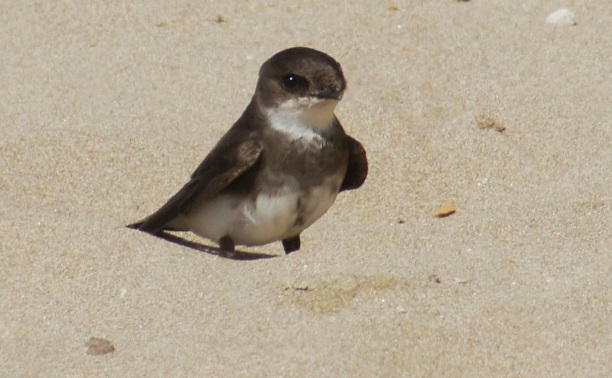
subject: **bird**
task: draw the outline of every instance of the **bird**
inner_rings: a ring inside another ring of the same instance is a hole
[[[335,108],[343,97],[347,84],[340,64],[326,53],[307,47],[294,47],[280,51],[263,63],[252,99],[240,117],[218,142],[195,170],[188,182],[159,209],[143,219],[127,226],[153,235],[165,231],[189,231],[218,244],[220,250],[232,252],[237,245],[258,246],[281,241],[286,255],[301,248],[301,233],[327,212],[340,192],[356,189],[362,186],[368,174],[368,160],[363,145],[347,134],[335,114]]]

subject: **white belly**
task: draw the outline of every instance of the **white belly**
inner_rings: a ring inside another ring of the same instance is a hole
[[[339,183],[333,185],[327,183],[321,186],[311,189],[308,193],[304,193],[294,188],[285,187],[276,191],[275,195],[261,194],[254,200],[250,197],[240,197],[224,194],[202,204],[200,208],[183,218],[184,222],[191,231],[201,236],[217,242],[224,236],[229,236],[236,245],[261,245],[280,240],[297,235],[321,217],[331,207],[338,193],[330,188],[339,188]]]

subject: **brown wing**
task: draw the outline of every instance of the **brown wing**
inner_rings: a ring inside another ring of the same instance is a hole
[[[260,157],[262,149],[255,132],[248,133],[246,138],[237,136],[236,132],[246,132],[246,130],[234,127],[222,138],[191,176],[191,180],[186,184],[157,211],[144,219],[127,227],[138,229],[150,233],[155,233],[164,229],[168,229],[168,223],[172,222],[177,216],[193,204],[211,197],[221,191],[254,165]]]
[[[364,182],[367,176],[368,170],[368,165],[365,148],[355,139],[347,135],[348,139],[349,155],[348,168],[345,177],[341,186],[340,191],[356,189],[360,187]]]

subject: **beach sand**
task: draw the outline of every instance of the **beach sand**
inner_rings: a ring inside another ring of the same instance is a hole
[[[0,230],[0,376],[235,376],[604,377],[612,374],[612,35],[612,9],[604,1],[458,1],[254,2],[230,1],[215,5],[188,1],[124,2],[40,2],[31,0],[0,4]],[[231,257],[197,247],[215,244],[186,233],[179,244],[124,227],[157,209],[184,184],[203,157],[243,111],[253,93],[260,65],[275,52],[300,44],[327,52],[340,62],[350,85],[336,113],[347,131],[366,146],[370,163],[369,177],[361,189],[342,193],[330,211],[303,234],[301,251],[285,256],[280,243],[241,250]],[[576,25],[550,25],[545,18],[563,5],[576,14]],[[442,218],[433,216],[444,202],[452,202],[457,212]]]

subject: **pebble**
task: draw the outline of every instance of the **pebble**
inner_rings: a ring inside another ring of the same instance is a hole
[[[551,24],[564,25],[576,25],[575,14],[568,9],[562,8],[552,13],[546,18],[546,22]]]

